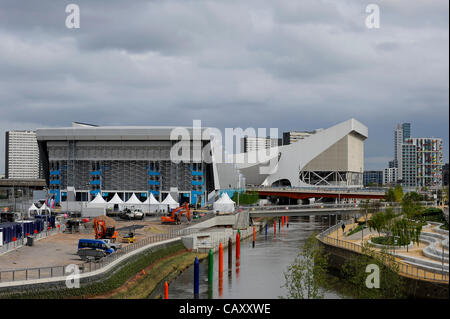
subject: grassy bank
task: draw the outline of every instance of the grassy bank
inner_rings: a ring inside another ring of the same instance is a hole
[[[145,274],[139,274],[116,290],[106,296],[97,296],[116,299],[139,299],[148,298],[160,282],[164,280],[169,282],[178,276],[183,271],[194,263],[195,257],[198,257],[199,260],[206,258],[208,254],[201,254],[185,251],[183,251],[177,254],[157,261],[145,269]]]
[[[30,289],[22,293],[8,293],[0,294],[0,298],[7,298],[14,299],[18,298],[49,299],[79,298],[94,297],[98,295],[106,294],[117,289],[134,278],[144,269],[153,264],[156,265],[156,261],[164,260],[164,264],[167,269],[173,269],[169,264],[182,261],[180,268],[189,261],[193,261],[192,256],[188,254],[185,248],[181,242],[176,242],[156,251],[149,251],[132,258],[126,264],[115,271],[107,278],[92,283],[88,283],[78,288],[74,288],[70,289],[66,288],[50,289],[46,290],[40,289]],[[158,276],[157,271],[148,275],[148,279]]]

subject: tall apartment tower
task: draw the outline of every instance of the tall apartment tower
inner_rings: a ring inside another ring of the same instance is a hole
[[[403,173],[402,164],[402,145],[405,141],[411,137],[411,123],[403,123],[401,124],[396,124],[394,132],[394,162],[392,166],[398,168],[398,172],[397,177],[399,180],[403,180],[402,171]]]
[[[307,138],[307,137],[323,130],[324,129],[317,129],[313,131],[295,131],[283,132],[282,146],[283,145],[288,145],[296,142],[303,139]]]
[[[5,177],[13,179],[37,179],[40,175],[40,164],[38,146],[35,131],[17,130],[7,131],[5,135]]]
[[[248,152],[253,151],[257,151],[274,147],[281,146],[282,142],[281,138],[259,137],[244,137],[241,141],[241,152],[245,153]]]
[[[443,182],[442,172],[443,162],[443,146],[442,139],[438,138],[410,138],[405,140],[403,147],[403,153],[402,157],[403,165],[403,185],[411,187],[441,187]]]

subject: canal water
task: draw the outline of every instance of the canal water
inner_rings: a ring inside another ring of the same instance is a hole
[[[208,263],[207,259],[200,262],[200,299],[212,298],[217,299],[245,299],[249,298],[262,299],[274,299],[287,296],[287,290],[283,286],[285,282],[283,273],[287,268],[292,263],[309,236],[315,232],[319,232],[328,227],[329,222],[326,218],[313,220],[308,217],[291,217],[289,221],[289,227],[284,226],[280,231],[277,223],[277,231],[274,236],[273,224],[268,229],[267,237],[263,228],[256,236],[256,244],[254,249],[252,245],[252,237],[241,241],[240,258],[238,267],[236,263],[235,245],[233,245],[232,268],[228,270],[228,243],[224,243],[223,264],[223,278],[219,281],[218,266],[218,254],[214,254],[214,279],[211,290],[208,283]],[[193,299],[193,265],[176,278],[169,286],[169,299]],[[325,291],[324,298],[331,299],[343,298],[335,291]],[[163,295],[162,285],[154,291],[151,297],[157,295]]]

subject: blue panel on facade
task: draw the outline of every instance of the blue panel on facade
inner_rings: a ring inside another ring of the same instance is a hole
[[[102,174],[101,170],[96,170],[98,171],[91,171],[90,174],[92,176],[97,176]]]
[[[191,171],[193,176],[203,176],[203,171],[195,171],[193,170]]]
[[[60,173],[61,175],[60,170],[52,170],[54,171],[50,171],[50,175],[60,175]]]
[[[160,182],[159,181],[149,180],[148,183],[150,185],[160,185]]]
[[[150,171],[149,170],[148,175],[155,176],[159,176],[160,174],[160,172],[154,171]]]
[[[59,185],[60,184],[60,180],[51,180],[50,183],[50,185]]]
[[[101,191],[99,190],[91,190],[90,193],[91,195],[95,195]]]
[[[94,180],[89,182],[91,183],[89,184],[94,185],[100,185],[101,183],[101,181],[99,180]]]
[[[110,194],[108,192],[104,192],[103,191],[102,196],[107,196]]]
[[[155,195],[159,195],[159,191],[151,190],[149,190],[149,193],[153,193]]]
[[[203,180],[197,181],[193,180],[191,183],[193,185],[203,185],[204,181],[203,183]]]

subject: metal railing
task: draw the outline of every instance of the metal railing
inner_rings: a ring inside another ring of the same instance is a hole
[[[400,275],[416,279],[425,280],[441,283],[449,284],[449,276],[448,272],[436,270],[434,271],[429,270],[410,264],[395,260]],[[368,251],[372,254],[380,256],[383,254],[368,247],[363,247],[359,244],[335,238],[329,235],[340,228],[341,222],[327,229],[318,235],[317,238],[322,242],[326,244],[341,248],[362,254],[367,254]]]
[[[135,250],[153,243],[161,242],[167,240],[196,233],[205,229],[203,228],[196,228],[186,229],[184,225],[179,229],[173,229],[166,233],[155,234],[131,244],[127,245],[113,253],[102,258],[96,262],[86,262],[78,264],[80,274],[92,272],[103,268],[111,263]],[[41,279],[65,276],[65,268],[69,265],[60,265],[56,266],[52,266],[4,270],[0,270],[0,283],[17,281]]]

